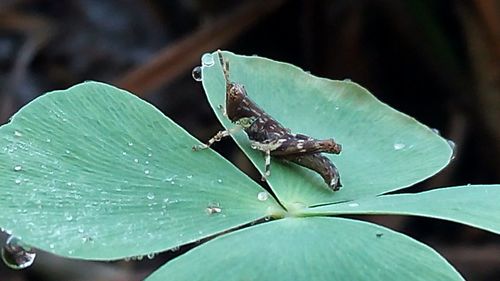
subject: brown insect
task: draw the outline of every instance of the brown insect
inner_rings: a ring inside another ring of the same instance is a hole
[[[222,53],[218,50],[218,55],[222,68],[226,84],[225,111],[225,115],[237,126],[229,130],[220,131],[205,144],[193,147],[193,150],[204,149],[209,147],[214,143],[229,135],[236,130],[243,129],[250,139],[252,148],[261,151],[265,153],[265,172],[261,180],[264,180],[270,176],[270,162],[271,156],[293,162],[299,165],[315,171],[321,175],[325,182],[333,191],[337,191],[341,186],[338,170],[335,166],[328,158],[321,154],[322,152],[327,153],[339,154],[341,151],[341,145],[336,143],[333,139],[320,140],[301,134],[294,134],[265,112],[254,102],[249,98],[243,85],[234,82],[230,82],[229,75],[229,62],[223,58]]]

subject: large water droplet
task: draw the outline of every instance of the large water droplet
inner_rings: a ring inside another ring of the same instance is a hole
[[[199,66],[195,66],[197,67],[193,68],[192,73],[191,73],[194,80],[198,82],[202,81],[202,68]]]
[[[268,199],[269,195],[267,192],[263,191],[261,192],[259,192],[257,196],[258,200],[262,201],[266,201]]]
[[[400,150],[406,147],[406,145],[402,143],[396,143],[393,145],[394,149],[395,150]]]
[[[1,251],[2,260],[7,266],[13,269],[23,269],[28,267],[33,264],[36,254],[34,250],[30,247],[26,245],[19,239],[11,235],[7,240],[4,246]]]
[[[18,165],[14,166],[13,170],[14,168],[14,171],[21,171],[22,170],[22,166],[21,165]]]
[[[204,53],[201,58],[202,66],[206,67],[210,67],[214,65],[214,60],[213,55],[209,53]]]

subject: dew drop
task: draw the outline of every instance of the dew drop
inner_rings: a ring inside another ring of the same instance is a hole
[[[152,192],[149,192],[147,195],[147,199],[152,200],[156,197],[155,196]]]
[[[48,143],[52,142],[51,141],[51,139],[47,138],[46,141]]]
[[[150,174],[150,171],[149,170],[145,170],[144,173],[146,174]]]
[[[188,179],[192,179],[194,177],[192,175],[188,175],[187,178]]]
[[[216,204],[210,204],[205,210],[208,215],[220,213],[222,212],[222,209],[218,203],[214,203]]]
[[[218,179],[217,182],[219,183],[223,183],[223,180],[222,179]]]
[[[154,253],[149,253],[147,256],[147,258],[151,260],[152,259],[154,258],[156,254]]]
[[[202,66],[209,67],[213,66],[214,64],[214,60],[213,55],[209,53],[204,53],[201,58]]]
[[[151,152],[147,154],[148,157],[152,157],[153,154]]]
[[[267,192],[263,191],[261,192],[259,192],[257,196],[258,200],[261,201],[266,201],[268,199],[269,195]]]
[[[54,249],[55,245],[54,244],[50,244],[49,247],[50,249]]]
[[[14,171],[21,171],[22,170],[22,166],[21,165],[17,165],[15,166],[14,167]]]
[[[440,135],[440,131],[437,129],[435,128],[430,129],[433,130],[431,131],[438,135]]]
[[[19,184],[23,181],[20,179],[16,179],[15,182],[17,184]]]
[[[192,73],[191,73],[194,80],[198,82],[202,81],[202,68],[199,66],[195,66],[197,67],[193,68]]]
[[[347,205],[350,207],[357,207],[360,205],[357,203],[351,203]]]
[[[26,268],[33,264],[36,254],[34,250],[30,247],[26,245],[19,239],[11,235],[7,240],[4,246],[1,251],[2,261],[9,267],[17,270]]]
[[[339,110],[341,108],[339,106],[335,106],[334,108],[335,110]]]
[[[16,130],[15,132],[14,130],[14,136],[19,137],[23,136],[22,135],[22,133]]]
[[[143,256],[141,255],[139,255],[135,257],[136,260],[141,261],[143,258]]]
[[[447,140],[448,145],[449,145],[452,150],[452,155],[451,159],[454,159],[456,155],[456,146],[455,142],[451,140]]]
[[[139,161],[136,157],[133,161],[136,163],[140,162]]]
[[[127,152],[123,151],[122,154],[122,155],[126,156],[124,155],[127,155]]]
[[[134,145],[133,142],[129,142],[128,145],[129,146],[133,146]]]
[[[396,150],[400,150],[404,148],[405,148],[406,145],[402,143],[395,143],[393,146],[395,151]]]
[[[69,213],[67,211],[64,215],[64,216],[66,220],[67,221],[71,221],[73,220],[73,216]]]

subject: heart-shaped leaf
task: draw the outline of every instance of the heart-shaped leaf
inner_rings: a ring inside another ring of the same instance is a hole
[[[314,205],[363,198],[407,187],[435,174],[449,163],[452,151],[446,141],[431,130],[414,119],[393,109],[378,100],[365,89],[352,82],[331,80],[315,77],[292,65],[254,56],[249,57],[223,52],[230,65],[230,80],[244,85],[250,98],[281,123],[296,133],[301,133],[320,139],[333,138],[342,145],[344,151],[338,156],[328,156],[338,167],[344,187],[341,191],[335,193],[328,189],[323,181],[317,174],[296,165],[273,160],[268,181],[280,201],[287,207],[294,204]],[[212,62],[218,61],[217,54],[213,54],[212,60],[202,68],[203,85],[211,105],[223,125],[227,128],[234,127],[218,108],[225,101],[225,86],[220,64]],[[264,167],[264,157],[260,152],[251,149],[247,137],[242,131],[233,135],[234,139],[258,169],[262,172]]]
[[[373,280],[463,280],[451,265],[431,248],[404,235],[374,224],[346,219],[345,218],[289,218],[262,224],[225,235],[208,242],[169,262],[150,276],[146,281],[181,280],[224,280],[228,281],[239,280],[257,281],[286,280]]]
[[[199,142],[149,104],[126,92],[105,84],[88,82],[73,87],[67,90],[49,93],[37,99],[19,111],[8,124],[0,128],[0,219],[0,226],[31,245],[61,255],[89,259],[114,259],[161,251],[230,229],[263,217],[279,207],[272,198],[262,201],[258,195],[263,189],[224,159],[210,150],[194,152],[190,148]]]
[[[465,224],[500,234],[500,185],[470,185],[466,186],[442,188],[415,194],[405,194],[385,195],[377,197],[323,206],[300,211],[303,213],[313,215],[378,214],[414,215],[448,220]]]

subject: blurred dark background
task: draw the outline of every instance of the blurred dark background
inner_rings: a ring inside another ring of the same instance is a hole
[[[191,69],[198,65],[201,54],[220,48],[247,55],[254,54],[294,64],[316,75],[336,79],[350,79],[369,89],[375,96],[397,109],[440,131],[442,135],[456,143],[456,157],[450,166],[436,176],[404,191],[415,192],[441,186],[500,183],[500,19],[500,1],[492,0],[451,1],[415,0],[400,1],[378,0],[311,0],[220,1],[98,0],[53,1],[47,0],[1,0],[0,5],[0,122],[4,123],[21,107],[42,93],[56,89],[62,89],[86,80],[104,81],[127,89],[152,103],[198,138],[206,140],[221,128],[206,101],[201,84],[191,79]],[[436,220],[398,216],[372,216],[363,218],[382,224],[407,234],[433,247],[444,256],[469,280],[500,280],[500,237],[474,228]],[[187,250],[184,246],[178,251],[165,253],[151,260],[105,263],[75,261],[41,253],[31,268],[14,272],[0,263],[0,281],[51,280],[141,280],[166,261]],[[256,172],[232,142],[228,139],[214,148],[254,178],[258,178]]]

